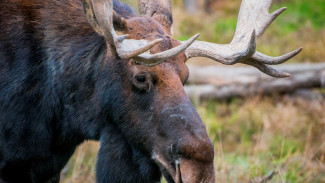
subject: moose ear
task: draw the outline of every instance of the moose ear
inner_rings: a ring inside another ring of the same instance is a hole
[[[172,36],[172,27],[173,21],[171,7],[171,1],[169,0],[137,0],[139,1],[138,6],[139,4],[139,10],[142,15],[145,15],[153,18],[159,22],[164,28],[167,33]]]
[[[115,30],[120,31],[122,32],[126,30],[127,26],[127,22],[126,19],[116,13],[115,12],[114,10],[113,17],[113,23]]]

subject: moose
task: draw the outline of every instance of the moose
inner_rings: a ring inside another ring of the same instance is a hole
[[[100,183],[115,182],[159,182],[163,175],[168,182],[185,183],[213,183],[215,179],[213,162],[214,156],[213,145],[199,116],[183,89],[189,74],[186,64],[187,60],[193,57],[206,57],[218,62],[229,65],[240,63],[250,65],[269,75],[276,77],[289,77],[288,73],[275,70],[270,65],[283,63],[300,52],[301,48],[279,57],[271,57],[256,51],[256,41],[264,32],[272,22],[285,8],[269,13],[272,0],[242,0],[236,31],[231,43],[223,45],[196,40],[198,34],[186,41],[173,40],[171,0],[139,0],[139,14],[127,5],[117,0],[0,0],[0,182],[15,183],[38,183],[43,182],[54,183],[60,181],[60,172],[74,152],[77,146],[86,140],[98,140],[100,144],[96,169],[96,181]]]

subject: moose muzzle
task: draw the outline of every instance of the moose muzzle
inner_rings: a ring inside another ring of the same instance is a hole
[[[185,183],[214,183],[215,180],[213,163],[214,155],[213,145],[206,132],[205,127],[202,121],[191,103],[188,101],[185,105],[181,103],[178,107],[174,107],[167,111],[162,110],[165,113],[169,113],[167,120],[169,121],[169,129],[166,133],[168,141],[159,147],[161,147],[159,151],[153,153],[152,157],[159,166],[163,174],[168,182]]]

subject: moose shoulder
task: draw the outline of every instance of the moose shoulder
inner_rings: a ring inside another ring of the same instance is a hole
[[[159,182],[162,175],[170,182],[182,183],[214,182],[213,147],[200,118],[184,91],[183,86],[189,75],[185,62],[192,57],[207,57],[224,64],[244,63],[255,67],[267,74],[277,77],[285,77],[289,74],[272,69],[269,65],[282,63],[297,54],[300,49],[279,57],[270,57],[256,51],[256,40],[284,9],[279,10],[271,14],[266,12],[272,4],[272,0],[243,0],[241,7],[236,32],[233,40],[230,44],[222,45],[195,40],[197,35],[183,42],[172,39],[172,16],[170,0],[139,0],[140,16],[125,4],[114,0],[1,0],[0,5],[0,182],[17,183],[59,182],[60,172],[78,145],[85,140],[99,140],[101,145],[96,170],[97,182]]]

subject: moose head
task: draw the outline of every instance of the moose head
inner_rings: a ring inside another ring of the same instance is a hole
[[[172,23],[171,2],[167,0],[139,0],[140,16],[132,13],[122,17],[118,12],[113,10],[113,0],[82,0],[84,11],[89,22],[97,33],[105,38],[109,55],[116,59],[110,59],[108,64],[110,68],[114,68],[114,80],[117,81],[114,87],[110,86],[110,90],[114,89],[114,93],[118,92],[120,97],[107,97],[106,103],[110,105],[114,100],[114,106],[110,108],[110,114],[109,118],[127,141],[131,150],[143,154],[151,164],[153,170],[156,165],[169,182],[195,183],[200,182],[214,182],[214,170],[213,165],[214,153],[213,146],[207,134],[203,123],[184,91],[183,86],[189,75],[186,62],[190,57],[206,57],[227,65],[238,63],[248,64],[271,76],[278,77],[288,77],[289,74],[278,71],[267,65],[281,64],[299,53],[301,48],[279,57],[270,57],[256,51],[256,39],[261,36],[276,17],[286,9],[280,9],[271,14],[267,13],[273,0],[243,0],[240,11],[235,35],[230,44],[223,45],[195,40],[198,34],[184,42],[179,41],[172,38]],[[105,153],[99,153],[104,156],[110,153],[107,147]],[[102,164],[100,158],[98,163]]]

